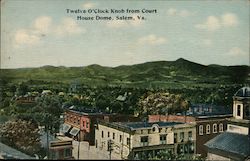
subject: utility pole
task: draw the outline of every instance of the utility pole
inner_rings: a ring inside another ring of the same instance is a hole
[[[78,135],[78,159],[79,161],[80,149],[80,132]]]
[[[45,129],[46,129],[47,143],[47,150],[46,148],[47,152],[47,160],[49,160],[49,136],[48,125],[46,125]]]
[[[109,157],[110,161],[111,159],[111,154],[113,150],[113,144],[112,140],[108,140],[108,145]]]

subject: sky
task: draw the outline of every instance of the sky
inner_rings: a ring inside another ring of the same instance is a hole
[[[1,68],[11,68],[38,67],[47,65],[60,66],[86,66],[92,64],[96,64],[113,67],[121,65],[129,65],[153,61],[173,61],[179,58],[183,58],[195,62],[206,65],[212,64],[227,65],[249,65],[249,12],[250,2],[247,0],[208,0],[204,1],[192,0],[167,1],[159,0],[94,0],[90,1],[82,0],[75,0],[71,1],[65,0],[1,0]],[[103,10],[120,9],[139,10],[140,13],[67,13],[67,9],[86,11],[96,9]],[[87,17],[92,16],[97,16],[106,17],[111,16],[114,20],[77,20],[77,16]],[[134,20],[115,20],[116,16],[132,16]],[[142,13],[142,10],[152,11],[154,13]],[[137,16],[144,16],[144,20],[137,19]]]

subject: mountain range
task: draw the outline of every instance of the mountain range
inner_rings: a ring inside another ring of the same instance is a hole
[[[132,65],[124,65],[116,67],[106,67],[95,64],[87,66],[81,67],[67,67],[61,66],[57,67],[53,66],[46,66],[35,68],[2,69],[0,74],[1,78],[11,81],[24,80],[43,80],[47,81],[68,82],[77,81],[83,83],[89,84],[93,83],[97,83],[121,84],[125,84],[152,83],[158,82],[159,83],[168,83],[173,82],[178,83],[201,83],[214,84],[218,83],[241,84],[249,84],[250,80],[250,67],[245,65],[232,66],[210,65],[204,65],[189,61],[185,59],[181,58],[174,61],[162,61],[148,62],[140,64]]]

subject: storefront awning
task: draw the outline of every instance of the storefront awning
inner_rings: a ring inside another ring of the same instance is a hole
[[[60,127],[60,132],[64,133],[68,132],[71,127],[71,125],[66,124],[62,124],[61,129]]]
[[[75,136],[79,133],[80,129],[78,128],[73,127],[70,132],[71,135]]]

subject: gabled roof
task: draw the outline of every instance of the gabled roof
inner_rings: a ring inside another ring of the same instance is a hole
[[[237,133],[225,132],[221,134],[212,139],[206,143],[204,145],[208,147],[210,149],[218,149],[228,153],[233,153],[246,157],[250,155],[250,138],[246,135],[239,134]]]

